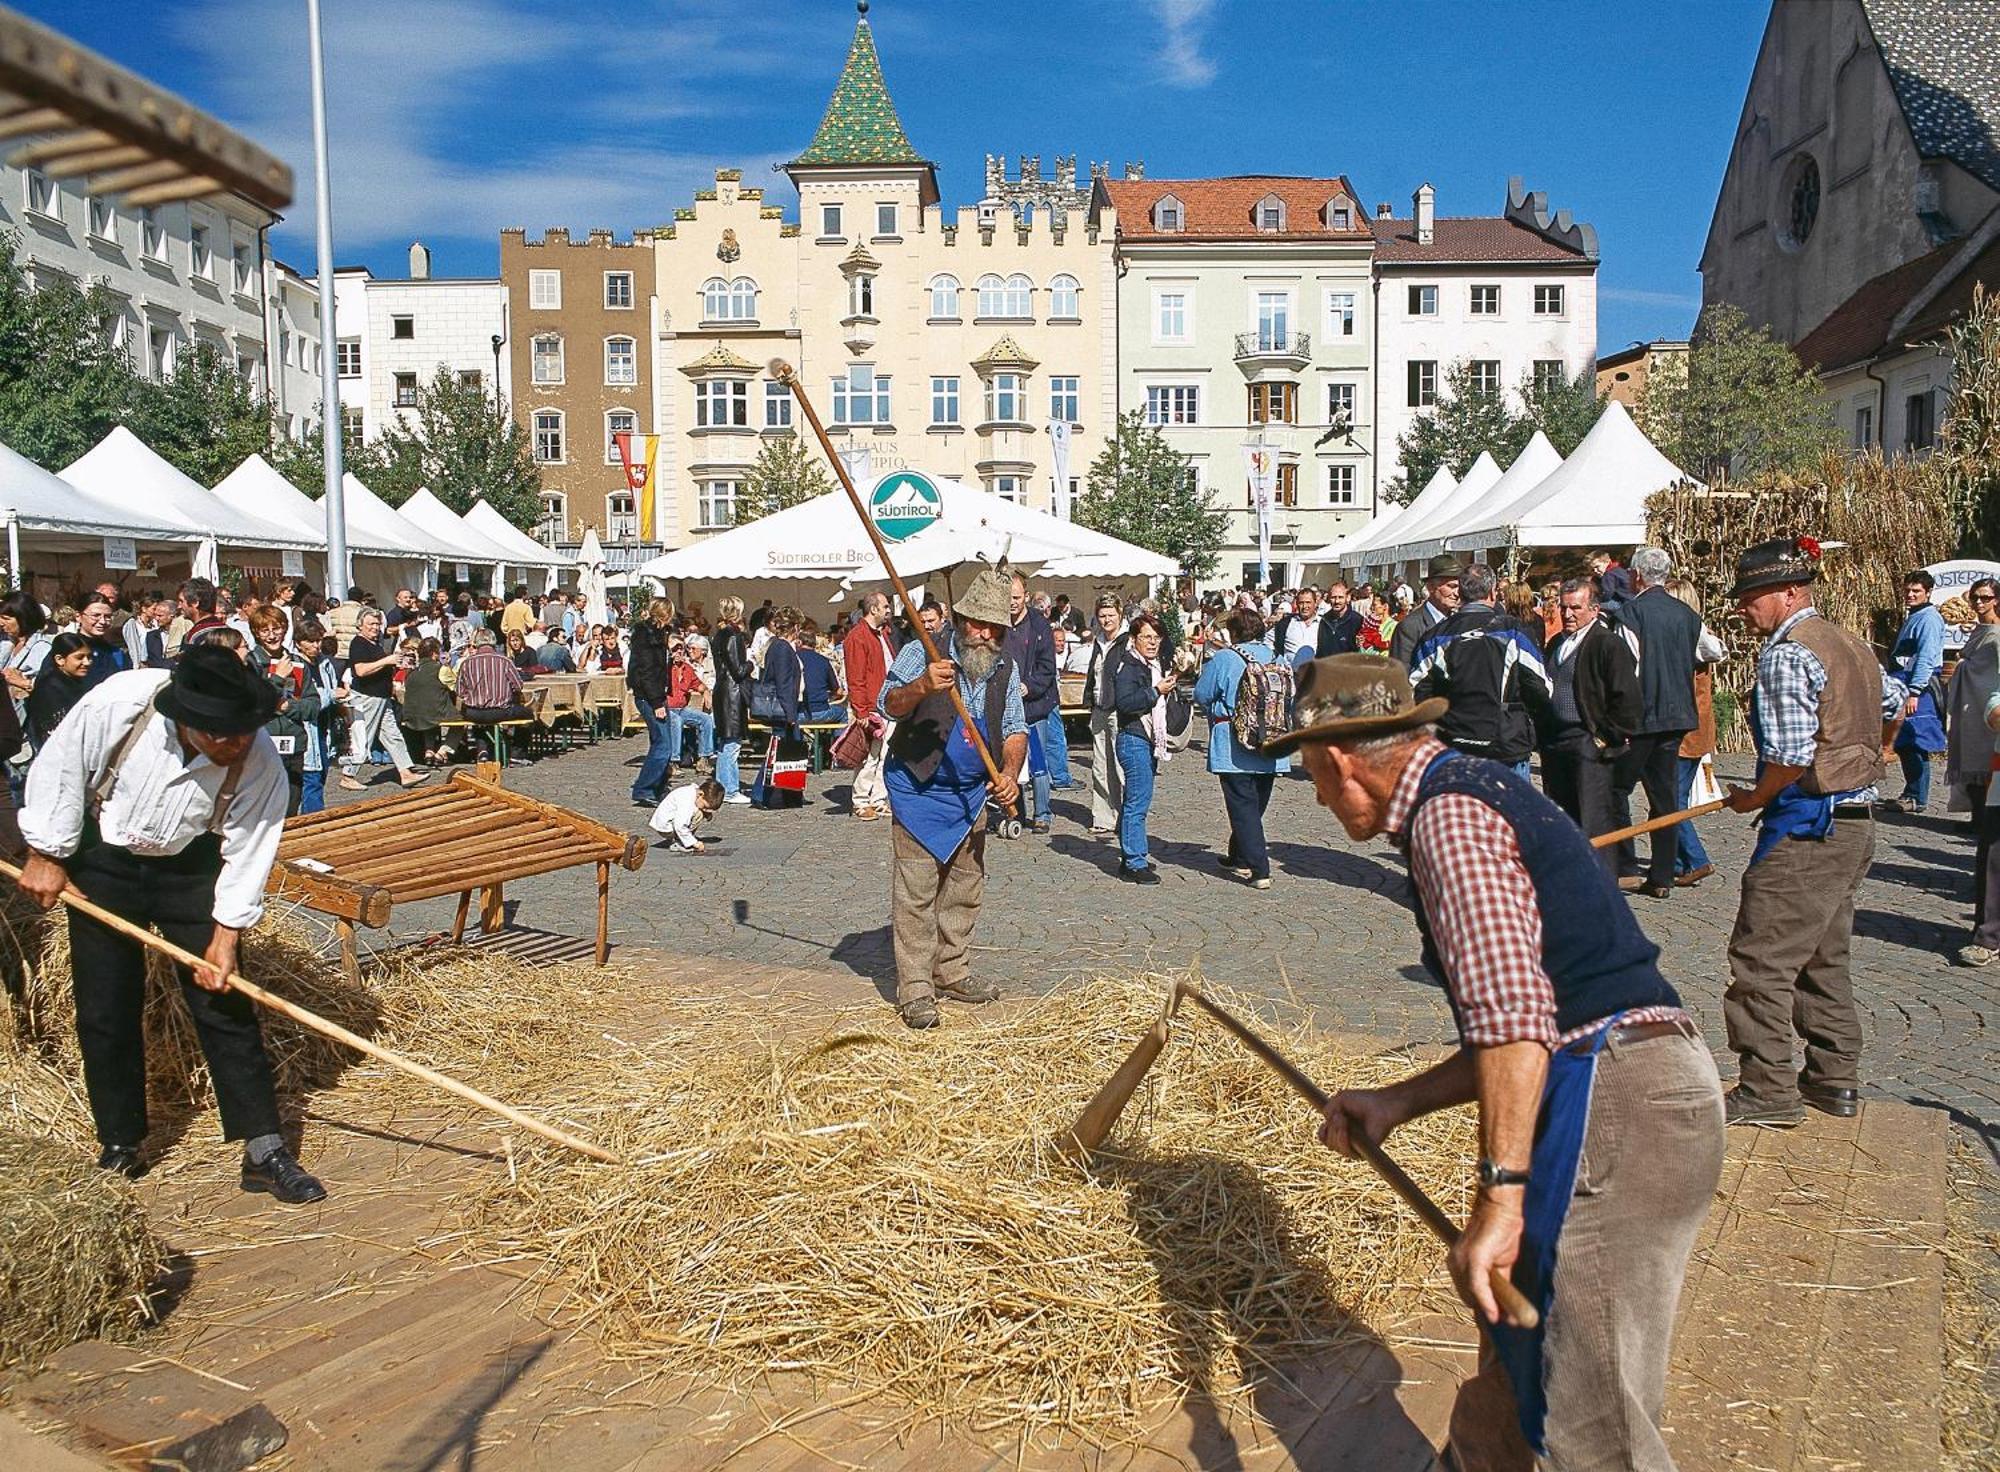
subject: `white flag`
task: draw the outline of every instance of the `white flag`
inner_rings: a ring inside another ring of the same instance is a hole
[[[1274,452],[1264,443],[1251,442],[1244,445],[1246,468],[1256,514],[1259,555],[1259,584],[1268,584],[1272,502],[1276,478],[1276,461]]]
[[[1073,519],[1069,491],[1069,461],[1071,434],[1071,425],[1067,420],[1054,419],[1048,425],[1051,449],[1053,488],[1052,504],[1056,518],[1065,521]]]
[[[843,447],[838,452],[849,479],[858,492],[867,490],[873,484],[872,463],[872,448],[864,445]]]

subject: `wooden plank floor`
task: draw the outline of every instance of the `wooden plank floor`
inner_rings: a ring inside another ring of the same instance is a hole
[[[153,1360],[260,1399],[290,1429],[290,1443],[271,1466],[423,1472],[441,1468],[775,1472],[845,1466],[885,1469],[1083,1466],[1113,1472],[1174,1468],[1428,1469],[1458,1380],[1473,1364],[1473,1333],[1463,1320],[1424,1322],[1311,1369],[1232,1420],[1200,1405],[1172,1413],[1137,1447],[1023,1449],[929,1429],[900,1440],[894,1406],[776,1381],[745,1393],[607,1360],[586,1325],[564,1322],[524,1264],[451,1264],[435,1249],[454,1231],[444,1203],[467,1182],[508,1168],[498,1135],[483,1119],[444,1105],[382,1121],[369,1103],[339,1089],[314,1100],[306,1156],[334,1191],[324,1205],[284,1212],[204,1170],[168,1166],[142,1185],[157,1224],[189,1258],[190,1283],[165,1325],[121,1367],[120,1394],[139,1395]],[[1739,1132],[1684,1295],[1670,1395],[1670,1436],[1683,1469],[1934,1467],[1942,1332],[1939,1262],[1945,1135],[1938,1115],[1871,1103],[1859,1121],[1813,1120],[1793,1133]],[[674,985],[855,998],[853,979],[673,958]],[[90,1395],[89,1376],[53,1374],[22,1388],[16,1398]],[[176,1157],[220,1151],[194,1129]]]

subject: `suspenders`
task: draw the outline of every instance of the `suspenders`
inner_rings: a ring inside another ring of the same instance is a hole
[[[113,792],[127,760],[133,755],[148,726],[151,717],[157,713],[157,691],[154,698],[142,708],[112,754],[111,760],[93,783],[87,796],[87,804],[91,818],[97,820]],[[245,758],[240,758],[225,769],[224,780],[216,795],[208,828],[211,833],[221,833],[241,779]]]

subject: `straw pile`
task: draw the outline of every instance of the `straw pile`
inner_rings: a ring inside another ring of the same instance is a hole
[[[979,1431],[1059,1432],[1100,1443],[1127,1437],[1190,1393],[1226,1400],[1284,1377],[1286,1367],[1371,1339],[1409,1315],[1452,1304],[1441,1249],[1370,1170],[1319,1147],[1312,1113],[1216,1026],[1186,1017],[1088,1176],[1053,1153],[1053,1141],[1159,1011],[1161,986],[1137,980],[1075,988],[998,1019],[913,1036],[875,1009],[802,1040],[797,1008],[733,1001],[725,1007],[663,998],[657,1036],[578,1065],[570,1078],[526,1095],[532,1106],[576,1119],[635,1164],[611,1170],[542,1147],[472,1203],[466,1255],[540,1259],[559,1303],[604,1335],[614,1353],[747,1388],[771,1371],[805,1372],[823,1389],[850,1387],[904,1406],[909,1423],[945,1420]],[[1466,1115],[1423,1120],[1394,1137],[1396,1154],[1448,1209],[1462,1214],[1471,1147]],[[1407,1058],[1344,1058],[1300,1028],[1282,1043],[1328,1087],[1377,1084],[1413,1071]]]
[[[150,1321],[148,1289],[164,1266],[164,1254],[126,1184],[97,1169],[88,1158],[65,1146],[0,1130],[0,1367],[35,1361],[67,1345],[100,1334],[119,1334]]]

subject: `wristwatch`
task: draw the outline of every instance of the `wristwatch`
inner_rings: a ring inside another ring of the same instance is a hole
[[[1481,1187],[1524,1186],[1530,1182],[1531,1174],[1529,1170],[1516,1170],[1502,1167],[1489,1158],[1481,1157],[1476,1170]]]

